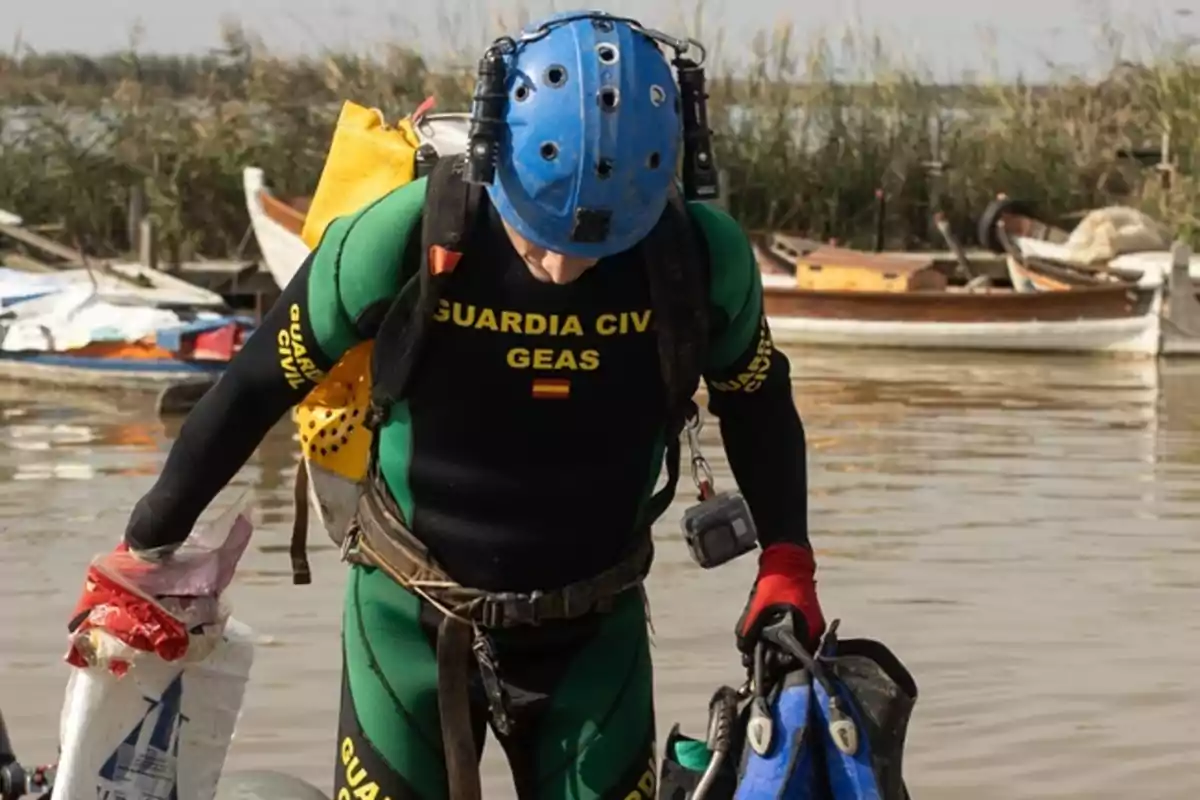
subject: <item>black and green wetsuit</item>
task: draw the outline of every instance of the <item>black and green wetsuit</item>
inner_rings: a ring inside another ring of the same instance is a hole
[[[615,564],[629,548],[662,465],[667,421],[650,298],[642,262],[630,253],[606,258],[569,286],[539,283],[516,254],[489,204],[444,294],[419,372],[378,433],[381,472],[407,523],[439,563],[461,584],[491,591],[549,589],[587,578]],[[424,178],[333,224],[223,377],[188,417],[158,481],[135,508],[126,536],[132,547],[146,548],[178,542],[270,429],[385,313],[414,260],[425,189]],[[635,591],[619,599],[613,611],[572,621],[496,632],[499,662],[514,702],[515,731],[504,743],[521,798],[618,798],[654,796],[654,726],[650,659],[641,596]],[[747,238],[730,216],[695,203],[688,210],[707,242],[711,271],[710,315],[716,327],[704,373],[735,477],[754,514],[761,542],[807,542],[804,434],[792,400],[788,361],[771,347],[758,271]],[[344,696],[339,745],[336,797],[433,799],[445,796],[432,639],[437,613],[373,568],[354,566],[349,580],[343,622]],[[481,743],[485,707],[478,701],[477,734]]]

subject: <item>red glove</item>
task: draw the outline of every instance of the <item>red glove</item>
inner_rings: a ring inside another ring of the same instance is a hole
[[[825,622],[819,603],[815,586],[815,564],[812,550],[808,547],[790,543],[776,543],[767,547],[760,556],[758,575],[746,607],[736,625],[738,649],[745,653],[752,653],[763,624],[770,621],[772,611],[793,611],[798,626],[805,629],[796,631],[797,638],[808,648],[813,648],[825,631]]]

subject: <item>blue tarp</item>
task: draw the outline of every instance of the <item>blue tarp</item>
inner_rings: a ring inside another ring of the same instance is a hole
[[[230,324],[239,323],[252,327],[256,324],[253,318],[239,315],[233,315],[213,318],[200,319],[171,328],[162,329],[156,332],[156,345],[172,352],[177,352],[180,348],[184,337],[221,328]]]

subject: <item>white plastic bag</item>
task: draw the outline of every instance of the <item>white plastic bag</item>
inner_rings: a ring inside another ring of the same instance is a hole
[[[73,665],[60,720],[60,754],[52,800],[212,800],[233,738],[253,660],[253,634],[249,627],[233,619],[221,597],[250,538],[250,524],[238,504],[205,530],[195,532],[174,552],[141,556],[120,549],[95,558],[89,569],[67,660]]]
[[[119,678],[102,665],[72,670],[61,718],[61,752],[52,800],[213,800],[243,702],[245,688],[253,661],[252,630],[230,617],[220,640],[202,661],[189,663],[168,662],[153,656],[138,660],[126,674]]]

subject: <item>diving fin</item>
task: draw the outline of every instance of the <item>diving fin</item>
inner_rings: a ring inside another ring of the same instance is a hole
[[[809,723],[812,710],[813,690],[811,676],[807,669],[798,669],[788,674],[772,692],[772,700],[769,704],[769,742],[764,753],[759,753],[752,747],[746,749],[740,779],[733,800],[812,800],[813,770]],[[753,712],[748,722],[747,738],[753,735],[749,728],[754,722]]]
[[[779,747],[792,747],[796,754],[790,763],[802,765],[808,776],[802,787],[794,782],[790,773],[761,771],[763,794],[738,794],[734,797],[770,797],[777,800],[908,800],[909,795],[900,772],[906,728],[918,692],[914,680],[897,658],[881,643],[864,639],[841,640],[837,635],[838,621],[833,619],[812,655],[795,637],[795,626],[786,615],[763,629],[762,638],[803,667],[786,674],[782,687],[793,687],[802,680],[808,690],[805,701],[810,716],[799,727],[791,717],[783,719],[780,712],[785,695],[781,686],[772,691],[774,739],[788,739],[784,745],[775,740],[763,755],[747,750],[745,776],[761,761],[772,765],[779,757]],[[762,667],[756,662],[755,684],[761,684]],[[768,780],[773,780],[775,792],[767,794]],[[803,732],[798,742],[792,738]]]
[[[846,700],[842,706],[852,708],[859,742],[870,748],[870,757],[880,798],[887,800],[909,800],[910,796],[902,776],[903,759],[907,730],[918,694],[917,685],[908,670],[886,646],[875,639],[840,639],[821,659],[824,674],[829,677]]]
[[[835,678],[812,682],[815,700],[814,731],[819,744],[813,744],[823,748],[823,763],[833,800],[883,800],[873,768],[870,743],[862,728],[862,722],[847,688]]]

